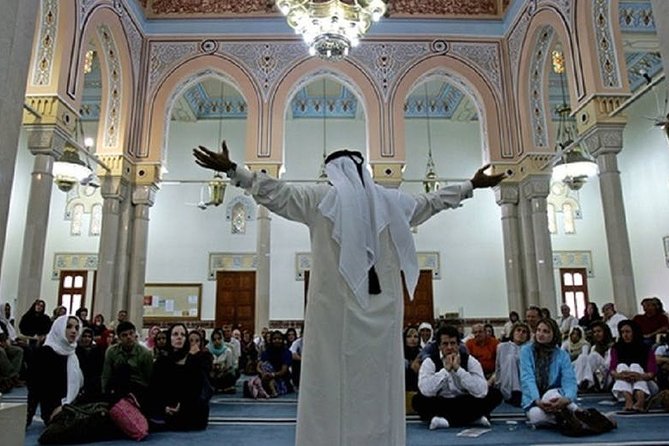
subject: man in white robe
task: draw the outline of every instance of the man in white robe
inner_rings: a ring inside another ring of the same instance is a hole
[[[287,219],[303,223],[309,227],[312,251],[312,265],[305,318],[305,331],[310,334],[305,338],[298,406],[296,446],[366,446],[370,445],[401,446],[405,444],[405,415],[402,334],[403,312],[403,293],[400,271],[404,271],[407,288],[413,295],[419,272],[410,227],[421,223],[443,209],[458,207],[462,200],[471,196],[473,188],[495,186],[503,179],[504,174],[488,176],[482,172],[489,166],[479,169],[471,181],[445,187],[434,193],[413,197],[396,189],[387,189],[374,184],[359,152],[339,151],[326,158],[326,170],[330,184],[294,185],[246,169],[231,162],[224,141],[222,153],[215,153],[201,146],[193,151],[199,166],[228,174],[232,183],[249,191],[257,202]]]

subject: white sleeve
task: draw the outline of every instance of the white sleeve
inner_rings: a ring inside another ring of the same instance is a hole
[[[473,193],[473,187],[470,180],[462,183],[449,185],[445,186],[434,192],[427,194],[421,194],[414,197],[416,201],[416,206],[410,224],[417,225],[425,221],[437,213],[445,209],[454,208],[459,207],[464,199],[472,197]]]
[[[418,383],[418,387],[420,391],[424,396],[433,397],[437,395],[443,384],[448,378],[448,372],[443,368],[437,372],[435,372],[436,368],[434,363],[431,358],[426,358],[422,363],[419,372]]]
[[[488,386],[481,365],[471,354],[468,361],[468,371],[466,371],[461,367],[454,373],[456,382],[456,385],[476,398],[482,398],[486,396],[488,391]]]

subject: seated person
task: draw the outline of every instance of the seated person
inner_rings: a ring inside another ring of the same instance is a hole
[[[420,339],[420,347],[423,348],[427,345],[434,340],[433,337],[433,329],[431,324],[427,322],[423,322],[419,325],[418,332]]]
[[[509,314],[509,319],[505,323],[502,332],[501,341],[507,341],[511,340],[513,332],[513,326],[515,323],[520,321],[519,314],[515,311],[511,311]]]
[[[503,400],[500,392],[496,389],[488,387],[481,365],[473,356],[461,352],[459,334],[456,328],[451,326],[444,326],[438,330],[436,338],[439,343],[439,349],[423,361],[420,368],[418,384],[419,392],[413,397],[412,404],[414,409],[424,421],[429,421],[430,430],[472,424],[490,427],[489,413]]]
[[[469,339],[465,344],[469,353],[477,359],[481,365],[486,379],[489,379],[493,374],[495,370],[495,365],[497,346],[500,342],[493,336],[491,337],[486,330],[483,324],[476,324],[472,326],[472,332],[473,338]]]
[[[298,389],[300,380],[301,372],[301,364],[303,351],[304,337],[304,329],[302,329],[302,336],[298,337],[290,346],[289,349],[292,355],[291,362],[290,370],[291,376],[291,380],[295,389]],[[242,345],[242,351],[244,351],[244,345]]]
[[[28,375],[28,400],[27,425],[30,425],[39,404],[40,410],[40,415],[45,424],[49,424],[53,416],[60,411],[61,405],[72,403],[77,398],[84,383],[84,378],[79,365],[78,359],[75,353],[80,327],[79,318],[64,315],[57,318],[53,323],[46,337],[44,344],[36,350]]]
[[[657,382],[660,389],[663,390],[669,389],[669,334],[662,337],[661,341],[655,350],[655,354],[658,372],[657,375]]]
[[[16,331],[9,321],[2,315],[0,315],[0,392],[7,392],[16,387],[23,385],[19,377],[22,370],[24,354],[23,349],[15,344],[17,340]]]
[[[223,332],[219,327],[212,332],[211,341],[207,347],[213,358],[212,368],[210,374],[210,381],[215,390],[221,392],[234,394],[236,392],[235,385],[237,379],[234,370],[234,362],[233,353],[229,346],[223,342]]]
[[[571,308],[565,302],[560,306],[561,316],[557,320],[558,325],[560,329],[562,339],[565,340],[567,339],[573,327],[578,325],[578,319],[571,314]]]
[[[84,386],[82,390],[81,400],[88,402],[95,402],[102,400],[101,379],[105,356],[105,352],[96,345],[93,341],[93,332],[91,328],[84,328],[81,333],[76,349],[76,353],[84,378]]]
[[[211,396],[207,365],[202,359],[200,346],[194,343],[189,345],[187,330],[184,324],[179,323],[171,326],[168,331],[169,347],[169,355],[158,357],[155,363],[149,391],[150,399],[150,419],[153,430],[171,430],[186,431],[207,429],[209,414],[209,400]]]
[[[522,395],[520,381],[520,364],[519,360],[520,348],[529,341],[530,335],[530,329],[528,325],[523,322],[516,322],[510,331],[511,336],[511,340],[499,344],[497,348],[494,380],[505,401],[514,406],[520,407]]]
[[[240,372],[249,375],[256,374],[258,357],[259,356],[257,344],[255,342],[251,333],[247,330],[243,330],[242,335],[240,365]],[[301,356],[301,346],[302,344],[301,337],[296,348],[299,346]],[[295,355],[294,351],[292,355]]]
[[[536,325],[534,341],[521,347],[520,356],[522,399],[522,406],[526,412],[530,424],[537,426],[556,425],[555,413],[565,408],[573,411],[578,408],[574,402],[577,396],[577,386],[575,374],[568,353],[560,348],[561,334],[557,323],[551,319],[541,319]]]
[[[584,334],[584,329],[579,326],[575,326],[570,331],[568,338],[562,343],[561,348],[568,353],[571,361],[574,362],[580,356],[589,354],[590,344],[586,340]]]
[[[138,343],[134,323],[127,321],[122,321],[117,324],[116,331],[119,342],[107,348],[104,363],[102,375],[102,390],[112,404],[130,393],[136,397],[143,411],[146,409],[146,402],[147,392],[152,373],[153,361],[152,353]]]
[[[284,335],[280,331],[276,330],[271,333],[271,342],[266,349],[261,355],[257,370],[262,381],[264,390],[272,397],[276,397],[291,392],[289,368],[292,360],[292,354],[285,345]]]
[[[618,326],[619,338],[611,349],[611,361],[610,366],[612,378],[615,380],[612,391],[617,400],[624,400],[624,410],[643,412],[645,407],[646,398],[657,392],[657,388],[653,380],[657,372],[657,366],[653,350],[645,344],[641,329],[634,321],[627,320],[620,322]]]
[[[609,373],[610,355],[610,350],[613,343],[612,335],[608,324],[603,321],[596,321],[591,324],[592,339],[593,343],[591,347],[590,352],[586,355],[580,355],[573,363],[578,385],[581,390],[586,390],[593,389],[597,391],[601,391],[607,389],[612,383]]]
[[[418,332],[415,327],[410,327],[405,331],[404,338],[404,352],[405,386],[405,391],[418,391],[418,370],[419,372],[421,362],[419,358],[420,349]]]
[[[645,343],[650,346],[655,345],[657,334],[665,334],[669,332],[669,319],[665,313],[660,299],[656,297],[644,298],[641,302],[644,313],[635,315],[632,320],[640,326]]]

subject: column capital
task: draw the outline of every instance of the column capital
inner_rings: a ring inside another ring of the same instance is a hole
[[[33,110],[30,111],[24,108],[23,113],[23,123],[26,127],[37,126],[57,126],[63,129],[69,134],[74,134],[79,114],[76,110],[57,96],[35,96],[27,95],[25,99],[25,104]]]
[[[507,204],[518,204],[520,196],[519,182],[510,182],[504,181],[494,188],[495,195],[497,204],[501,206]]]
[[[374,181],[379,184],[391,188],[398,188],[402,181],[402,171],[405,164],[400,162],[374,162],[373,160],[370,164],[372,171]]]
[[[524,179],[521,184],[522,192],[523,196],[527,199],[543,198],[543,199],[547,198],[550,192],[550,176],[546,175],[532,175]]]
[[[601,123],[588,129],[585,133],[582,134],[581,142],[585,147],[593,156],[597,157],[602,154],[609,153],[617,154],[622,150],[623,144],[623,131],[626,124],[615,124],[609,123],[605,124]]]
[[[101,194],[104,199],[109,199],[123,201],[127,187],[128,187],[129,183],[123,176],[107,174],[101,178]]]
[[[69,138],[67,131],[57,125],[49,124],[44,125],[38,125],[26,127],[27,139],[27,147],[33,155],[43,154],[52,156],[57,159],[63,153],[65,145]]]
[[[109,168],[110,172],[105,171],[102,167],[98,166],[97,173],[100,177],[109,175],[113,177],[118,177],[123,178],[124,181],[131,182],[135,174],[135,165],[131,159],[125,155],[121,154],[106,154],[97,154],[97,158]]]
[[[627,122],[627,117],[622,113],[618,113],[614,116],[610,116],[612,112],[620,107],[630,96],[630,94],[605,95],[595,94],[588,99],[582,102],[573,113],[576,119],[577,130],[579,134],[583,134],[591,128],[602,124],[609,125],[619,125],[624,126]]]
[[[158,188],[155,184],[138,184],[133,188],[132,197],[132,203],[135,205],[142,205],[150,207],[155,203],[155,199]]]

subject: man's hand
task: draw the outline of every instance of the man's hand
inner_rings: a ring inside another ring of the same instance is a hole
[[[199,166],[219,172],[226,172],[233,168],[234,164],[229,158],[229,153],[226,142],[224,140],[221,145],[222,153],[217,153],[212,151],[203,146],[199,146],[193,149],[193,154],[196,159],[195,161]]]
[[[500,183],[506,176],[506,174],[502,173],[494,175],[488,175],[483,172],[490,167],[490,164],[487,164],[476,171],[475,175],[470,180],[474,189],[479,188],[488,188],[493,187]]]

